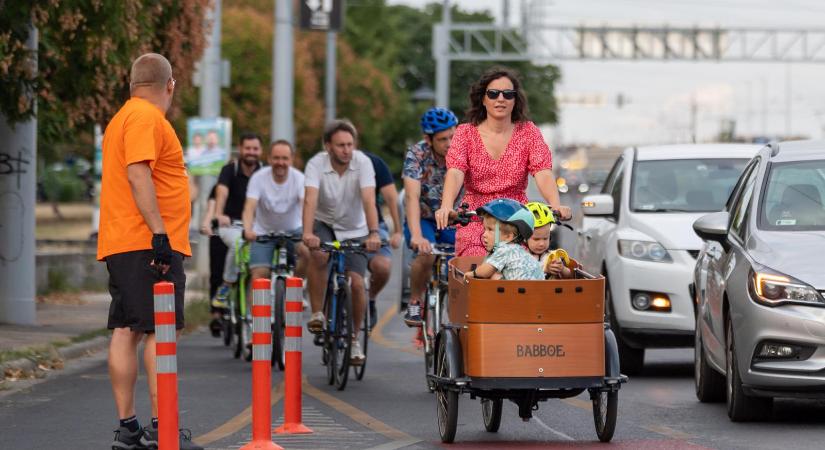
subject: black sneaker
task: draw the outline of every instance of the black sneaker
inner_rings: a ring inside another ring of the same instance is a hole
[[[374,300],[370,300],[369,303],[369,325],[370,331],[374,328],[377,322],[377,314],[376,301]]]
[[[192,442],[191,431],[187,429],[179,429],[179,450],[204,450],[204,448]],[[148,442],[147,448],[154,450],[158,449],[158,429],[147,425],[144,429]]]
[[[147,448],[148,441],[145,437],[144,429],[139,429],[133,432],[129,431],[127,427],[120,427],[114,431],[115,437],[111,447],[114,450],[136,450],[138,449],[142,450]]]
[[[409,327],[419,327],[422,325],[421,310],[420,304],[416,303],[409,303],[404,318],[405,323]]]
[[[210,323],[209,326],[211,333],[213,337],[217,338],[221,337],[222,325],[219,319],[215,318],[213,318]]]

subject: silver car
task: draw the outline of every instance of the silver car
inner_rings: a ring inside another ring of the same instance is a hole
[[[692,289],[696,304],[695,363],[695,384],[698,400],[705,402],[726,399],[729,417],[734,421],[755,420],[770,417],[775,397],[825,398],[825,271],[822,266],[825,252],[825,141],[798,141],[770,145],[762,149],[748,164],[733,191],[724,211],[703,216],[694,223],[694,231],[706,241],[697,261]]]

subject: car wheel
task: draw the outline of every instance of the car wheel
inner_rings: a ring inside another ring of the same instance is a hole
[[[615,316],[614,311],[611,291],[609,282],[606,277],[605,282],[605,322],[609,324],[615,335],[619,354],[620,366],[620,372],[629,375],[637,375],[643,370],[645,349],[639,349],[631,347],[625,342],[621,335],[621,331]]]
[[[726,322],[726,394],[728,414],[731,420],[735,422],[759,420],[769,417],[772,411],[773,398],[754,397],[746,395],[743,389],[737,362],[737,356],[732,326],[732,321],[729,317]]]
[[[719,402],[725,399],[725,378],[708,364],[706,358],[698,324],[695,334],[694,359],[694,370],[695,392],[698,400],[703,403]]]

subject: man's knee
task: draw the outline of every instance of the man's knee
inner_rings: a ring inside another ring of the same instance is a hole
[[[354,290],[358,289],[363,291],[364,287],[364,281],[363,277],[359,274],[354,272],[350,272],[349,275],[350,275],[351,287]]]
[[[379,255],[372,258],[369,264],[369,268],[370,272],[374,275],[388,275],[391,270],[391,259],[384,256]]]
[[[316,268],[321,267],[326,265],[328,260],[329,255],[327,253],[320,251],[312,251],[311,258],[313,264]]]

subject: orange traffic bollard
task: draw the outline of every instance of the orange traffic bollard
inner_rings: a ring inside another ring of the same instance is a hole
[[[252,342],[253,350],[252,373],[253,381],[252,404],[252,441],[240,448],[242,450],[281,450],[283,448],[272,442],[271,421],[271,347],[272,332],[271,325],[272,303],[270,284],[270,280],[265,278],[257,278],[252,281],[252,311],[253,323]]]
[[[154,300],[154,308],[156,355],[157,396],[158,408],[158,447],[165,450],[179,450],[178,409],[176,338],[176,325],[174,284],[169,282],[158,282],[153,286]]]
[[[303,284],[301,278],[289,277],[286,282],[285,307],[286,311],[285,330],[285,384],[284,407],[284,424],[274,431],[279,434],[297,434],[312,433],[313,431],[302,423],[302,408],[301,404],[302,394],[302,354],[301,350],[302,332],[302,313],[303,309],[302,298]]]

